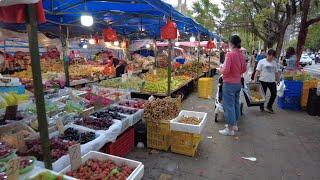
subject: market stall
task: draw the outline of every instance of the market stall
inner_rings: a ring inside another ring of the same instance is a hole
[[[169,39],[170,47],[164,60],[166,64],[161,68],[153,69],[158,57],[144,57],[136,55],[131,60],[127,55],[127,38],[135,39],[129,35],[138,29],[150,37],[155,37],[152,41],[160,38],[160,32],[155,33],[154,29],[160,29],[163,25],[167,26],[169,21],[159,21],[160,17],[167,16],[175,27],[175,31],[182,27],[189,27],[188,31],[200,33],[198,38],[213,35],[192,20],[175,11],[172,7],[160,1],[136,1],[139,3],[125,3],[124,7],[114,2],[101,1],[97,2],[93,1],[83,2],[70,1],[69,5],[58,2],[33,0],[26,6],[19,1],[17,6],[0,6],[8,16],[1,17],[0,21],[5,23],[0,27],[13,30],[24,30],[24,23],[27,23],[28,42],[24,45],[30,49],[23,53],[17,53],[20,59],[30,59],[31,63],[24,64],[26,70],[15,72],[11,75],[0,76],[0,116],[1,120],[0,135],[0,159],[1,163],[0,176],[16,179],[57,179],[61,178],[68,179],[80,178],[91,179],[139,179],[143,177],[144,166],[141,162],[119,157],[128,154],[135,146],[134,125],[144,120],[150,121],[150,105],[162,101],[158,99],[149,101],[134,98],[134,93],[138,94],[162,97],[176,95],[186,95],[185,91],[191,92],[195,80],[199,78],[206,66],[203,62],[200,66],[198,54],[196,69],[190,61],[183,66],[173,63],[172,53],[173,45]],[[164,113],[169,109],[176,109],[166,120],[166,127],[173,118],[181,118],[178,114],[181,101],[167,97],[165,106],[155,107],[158,113]],[[58,47],[47,46],[44,51],[40,53],[44,48],[39,46],[37,28],[43,32],[51,31],[53,36],[59,38]],[[116,10],[126,12],[122,14],[111,14],[113,20],[130,17],[128,21],[119,25],[111,25],[102,26],[98,23],[93,23],[93,19],[100,19],[104,22],[111,16],[102,14]],[[17,8],[27,15],[24,20],[11,17],[8,9]],[[129,66],[128,73],[123,73],[118,78],[114,68],[125,63]],[[191,118],[191,124],[199,125],[203,128],[206,120],[205,116]],[[78,9],[80,7],[93,14],[79,16]],[[71,38],[79,37],[79,47],[72,46]],[[158,22],[156,28],[143,25],[154,21]],[[195,138],[199,141],[201,130],[196,132]],[[197,148],[193,147],[188,155],[193,155]],[[138,27],[129,25],[139,20]],[[180,121],[189,125],[190,119]],[[135,73],[146,69],[150,71],[143,73]],[[165,135],[172,134],[169,127]],[[7,46],[3,46],[5,52],[9,53]],[[175,137],[183,138],[184,134],[180,135],[176,134]],[[91,169],[85,175],[83,169]],[[84,26],[92,26],[93,31]],[[187,117],[182,110],[182,118]],[[7,23],[22,23],[12,25]],[[45,24],[44,12],[47,21]],[[99,10],[104,12],[96,14]],[[172,151],[177,153],[181,151]]]

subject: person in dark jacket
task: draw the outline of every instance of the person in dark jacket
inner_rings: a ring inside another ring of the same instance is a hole
[[[225,53],[221,47],[220,49],[220,64],[223,64],[225,60]]]

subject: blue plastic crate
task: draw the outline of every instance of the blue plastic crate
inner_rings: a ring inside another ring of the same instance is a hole
[[[179,64],[184,64],[185,63],[185,59],[183,58],[179,58],[175,60],[177,61],[175,62],[181,63]]]
[[[278,102],[277,100],[278,107],[282,109],[286,109],[295,111],[299,111],[301,110],[300,101],[300,97],[296,97],[292,96],[293,97],[278,97]]]
[[[12,87],[10,86],[6,87],[8,86],[4,87],[0,86],[0,93],[14,92],[18,94],[24,94],[25,92],[25,86],[21,85],[22,86],[12,86]]]
[[[302,92],[303,82],[301,81],[297,81],[291,80],[293,81],[286,80],[284,81],[285,87],[284,96],[287,97],[301,97]]]

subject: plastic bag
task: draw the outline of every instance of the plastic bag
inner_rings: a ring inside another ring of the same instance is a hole
[[[284,81],[281,81],[277,86],[277,94],[279,97],[283,97],[285,89],[285,85]]]

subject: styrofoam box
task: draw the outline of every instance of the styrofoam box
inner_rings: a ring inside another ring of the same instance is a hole
[[[113,124],[110,126],[108,130],[97,130],[91,129],[87,127],[75,124],[72,125],[74,126],[78,126],[83,128],[84,129],[93,131],[102,133],[105,137],[106,144],[108,142],[115,142],[116,138],[121,134],[122,124],[120,120],[113,120]]]
[[[64,126],[64,129],[73,128],[77,130],[81,133],[88,132],[94,132],[96,135],[95,139],[91,141],[81,145],[81,153],[82,155],[86,154],[90,151],[95,151],[99,150],[103,147],[106,142],[106,139],[104,134],[100,132],[89,129],[87,129],[81,126],[76,126],[72,124]],[[57,131],[50,134],[49,137],[57,137],[59,134],[59,132]]]
[[[41,168],[37,167],[38,168],[34,168],[36,169],[30,173],[29,173],[26,175],[33,174],[29,176],[25,176],[25,175],[22,177],[20,176],[19,180],[32,179],[33,179],[38,175],[43,172],[47,172],[48,171],[54,175],[58,176],[61,175],[62,175],[62,174],[46,169]],[[76,179],[66,175],[63,175],[63,179],[66,180],[76,180]]]
[[[82,158],[82,162],[84,162],[88,160],[89,159],[94,159],[105,160],[109,159],[118,165],[126,164],[127,165],[132,168],[135,168],[133,172],[131,174],[127,179],[128,180],[141,180],[144,174],[144,165],[140,162],[116,156],[95,151],[90,151],[90,152],[83,156]],[[59,172],[65,174],[72,169],[70,165],[61,171]]]
[[[130,115],[128,114],[124,114],[120,113],[121,115],[125,115],[126,116],[131,117],[131,126],[135,124],[140,120],[141,120],[144,112],[144,110],[142,109],[133,108],[125,106],[121,106],[117,104],[118,105],[113,105],[119,107],[126,109],[137,110],[136,113]]]
[[[203,112],[199,112],[182,110],[179,114],[178,117],[170,121],[170,126],[171,130],[177,131],[188,132],[188,133],[201,134],[205,126],[207,119],[207,113]],[[181,123],[178,121],[180,120],[182,116],[189,117],[193,117],[197,118],[201,120],[200,124],[196,125],[187,124]]]

